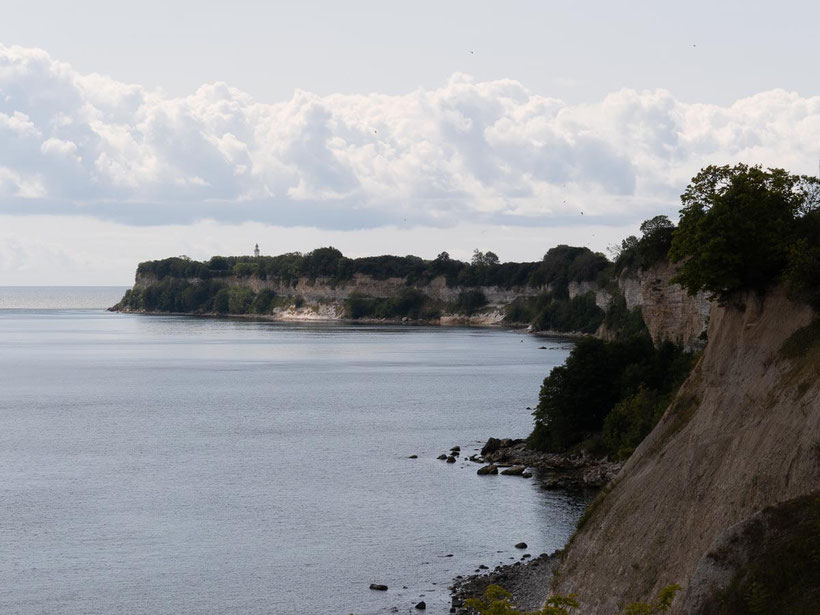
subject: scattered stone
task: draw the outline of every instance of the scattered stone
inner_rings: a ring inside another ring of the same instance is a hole
[[[421,601],[415,605],[415,608],[419,610],[426,610],[426,603],[423,601]]]
[[[482,456],[485,456],[498,450],[501,446],[501,440],[496,438],[490,437],[482,448],[481,453]]]
[[[452,554],[448,554],[443,556],[449,558],[455,556]]]
[[[526,466],[520,465],[515,465],[506,469],[501,472],[502,475],[519,476],[523,474],[526,470]]]
[[[552,569],[558,561],[558,557],[542,556],[536,559],[499,566],[493,570],[469,576],[454,583],[451,589],[451,611],[460,615],[470,615],[474,612],[464,609],[464,601],[468,598],[479,598],[486,588],[491,584],[500,585],[512,593],[512,601],[521,612],[540,611],[546,598],[552,578]]]
[[[478,469],[476,474],[481,475],[498,474],[498,467],[493,464],[489,464]]]
[[[385,585],[381,584],[370,584],[369,589],[377,591],[387,591],[388,589],[389,588]]]
[[[456,462],[456,458],[453,456],[451,455],[446,458],[446,462],[449,463],[454,463]]]
[[[528,545],[524,542],[520,542],[516,544],[515,543],[515,548],[522,549],[526,549]]]
[[[452,452],[459,452],[461,451],[461,447],[457,445],[457,446],[452,447],[450,450]]]
[[[442,454],[437,457],[438,460],[445,460],[449,457],[445,454]]]
[[[408,459],[417,459],[419,455],[413,454],[409,456]]]

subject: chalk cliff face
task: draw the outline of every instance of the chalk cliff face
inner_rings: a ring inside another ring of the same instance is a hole
[[[570,299],[590,293],[594,296],[596,305],[606,312],[613,299],[613,291],[624,295],[628,309],[639,307],[653,340],[657,343],[666,340],[682,343],[686,348],[697,348],[703,345],[703,335],[707,325],[711,304],[703,293],[691,297],[678,284],[669,284],[676,271],[674,266],[663,263],[646,270],[623,275],[617,279],[614,288],[602,288],[594,281],[570,282],[568,289]],[[268,317],[284,320],[331,320],[345,318],[344,301],[355,294],[367,297],[386,298],[397,296],[407,286],[406,279],[398,277],[379,279],[357,273],[352,279],[340,282],[322,278],[301,278],[291,284],[252,277],[230,277],[221,279],[230,286],[246,287],[256,293],[265,289],[273,290],[278,296],[299,297],[304,305],[297,308],[276,308]],[[486,309],[470,317],[457,314],[443,314],[439,324],[499,325],[504,320],[504,308],[517,299],[532,297],[551,290],[549,286],[540,287],[522,286],[509,288],[486,286],[480,288],[488,302]],[[432,299],[446,304],[456,301],[460,293],[468,289],[456,286],[448,286],[443,275],[423,286],[413,286]],[[146,288],[158,282],[152,275],[137,275],[134,288]],[[602,338],[608,335],[603,327],[598,333]]]
[[[660,263],[635,275],[621,276],[618,280],[618,287],[624,296],[628,310],[640,306],[644,321],[655,344],[667,340],[682,344],[687,348],[693,349],[703,345],[703,337],[708,324],[712,303],[703,291],[694,296],[689,295],[685,289],[670,280],[677,274],[677,267],[668,263]]]
[[[322,304],[335,303],[338,309],[321,311],[330,318],[342,318],[344,311],[342,303],[354,294],[370,297],[385,298],[397,296],[402,290],[407,288],[406,279],[397,277],[378,279],[360,274],[354,274],[352,279],[340,282],[320,277],[314,279],[300,278],[293,284],[286,284],[280,281],[260,279],[256,277],[231,277],[221,278],[230,286],[246,287],[255,292],[267,289],[274,291],[278,295],[300,297],[308,304]],[[533,297],[549,288],[543,287],[520,286],[509,288],[493,286],[480,287],[487,300],[491,311],[495,308],[502,308],[520,297]],[[447,285],[445,276],[435,277],[429,284],[416,287],[432,299],[447,303],[455,301],[465,288]],[[156,279],[149,275],[137,275],[134,287],[146,287],[156,283]],[[500,318],[493,318],[493,323],[500,322]]]
[[[785,341],[797,330],[809,324],[815,315],[808,306],[792,303],[780,289],[761,299],[752,293],[738,298],[740,303],[712,307],[708,344],[702,357],[654,431],[641,444],[570,543],[552,590],[562,594],[578,592],[584,613],[615,613],[628,601],[649,601],[663,587],[677,582],[684,589],[673,604],[673,613],[683,613],[689,582],[705,554],[727,529],[764,508],[820,489],[820,346],[815,345],[802,356],[786,358],[780,351]],[[658,323],[669,313],[660,309]]]

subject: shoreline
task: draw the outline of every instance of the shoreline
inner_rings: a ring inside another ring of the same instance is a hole
[[[560,489],[570,491],[582,489],[600,490],[615,477],[624,463],[580,455],[564,455],[538,452],[528,448],[524,439],[499,439],[490,437],[479,455],[472,455],[466,458],[480,466],[479,473],[502,474],[528,477],[530,469],[537,470],[541,476],[539,480],[542,489]],[[472,574],[465,576],[456,576],[450,586],[451,604],[450,612],[459,615],[470,615],[475,612],[463,606],[467,598],[480,598],[488,586],[493,584],[501,586],[511,594],[510,603],[523,612],[540,611],[548,597],[554,570],[560,562],[565,546],[561,549],[533,557],[523,547],[520,559],[514,563],[497,565],[493,570],[482,566]],[[487,473],[487,467],[495,468]]]
[[[462,577],[457,577],[449,588],[451,593],[451,605],[450,612],[459,615],[471,615],[475,612],[463,605],[468,598],[480,598],[489,585],[498,585],[511,593],[510,602],[523,613],[541,610],[548,596],[553,573],[560,561],[563,551],[559,550],[549,554],[545,553],[533,558],[522,559],[512,564],[501,564],[491,570]]]
[[[574,331],[532,330],[527,323],[505,323],[500,320],[493,320],[465,317],[423,320],[424,319],[386,319],[364,318],[356,319],[333,317],[325,315],[289,314],[284,315],[264,314],[225,314],[210,312],[199,313],[193,312],[174,312],[119,309],[114,305],[103,310],[114,313],[154,316],[178,316],[215,319],[234,319],[265,322],[275,322],[290,323],[294,322],[327,324],[329,323],[407,326],[450,327],[466,327],[502,329],[545,338],[556,338],[574,341],[588,337],[595,337],[595,334]]]

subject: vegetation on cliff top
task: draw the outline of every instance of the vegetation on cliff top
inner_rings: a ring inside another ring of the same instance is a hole
[[[469,288],[495,286],[504,288],[549,286],[560,289],[566,288],[570,282],[593,281],[609,264],[607,258],[584,248],[561,245],[549,250],[540,262],[501,263],[494,253],[476,251],[470,263],[451,259],[447,252],[442,252],[434,260],[425,260],[416,256],[395,256],[389,255],[349,259],[334,247],[319,248],[307,253],[289,253],[276,256],[243,256],[233,257],[215,256],[203,263],[180,257],[139,263],[137,276],[151,276],[158,280],[169,278],[201,280],[234,276],[241,278],[253,278],[278,282],[286,286],[295,284],[300,279],[315,280],[320,278],[331,285],[349,281],[356,275],[366,275],[376,280],[402,278],[408,286],[427,284],[437,277],[444,276],[449,286]]]
[[[708,166],[695,176],[681,198],[682,206],[679,227],[673,234],[669,255],[672,261],[681,264],[676,280],[692,293],[705,289],[724,302],[737,290],[756,290],[762,292],[775,283],[785,281],[794,294],[817,305],[820,298],[820,182],[817,178],[790,174],[782,169],[763,169],[758,166],[740,164],[733,166]]]

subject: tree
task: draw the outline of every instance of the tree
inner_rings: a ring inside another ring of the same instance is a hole
[[[669,255],[672,261],[683,263],[676,280],[692,294],[704,289],[724,301],[734,291],[744,289],[763,290],[779,277],[787,263],[791,246],[795,240],[798,228],[798,217],[809,213],[817,207],[817,179],[790,174],[782,169],[765,169],[738,163],[734,166],[709,166],[696,175],[681,197],[682,205],[679,227],[674,234]]]
[[[675,226],[665,215],[658,215],[642,223],[640,227],[642,237],[637,244],[637,249],[640,260],[641,269],[647,269],[658,262],[666,260],[668,252],[672,242]]]

